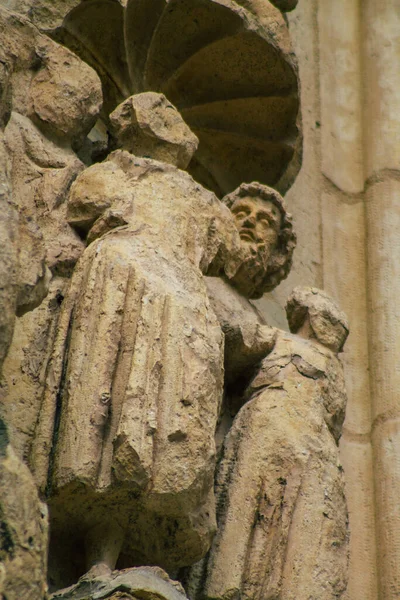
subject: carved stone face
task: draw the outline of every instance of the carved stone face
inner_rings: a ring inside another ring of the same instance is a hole
[[[244,243],[248,244],[251,254],[258,257],[265,266],[269,259],[277,243],[282,220],[282,216],[279,209],[273,202],[254,197],[246,196],[236,200],[231,208],[239,233],[241,239]]]

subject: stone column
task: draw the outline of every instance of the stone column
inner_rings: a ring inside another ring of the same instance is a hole
[[[379,600],[391,600],[400,597],[400,403],[399,399],[400,385],[400,321],[399,317],[400,287],[400,53],[400,3],[396,0],[366,0],[363,4],[363,51],[365,102],[364,125],[366,145],[365,159],[367,183],[366,202],[368,285],[367,289],[368,307],[370,371],[372,406],[372,438],[376,508],[376,523],[378,558]]]
[[[346,600],[377,600],[377,579],[375,529],[375,512],[371,434],[371,404],[368,365],[368,336],[367,331],[368,315],[366,299],[367,278],[366,255],[366,217],[364,191],[364,151],[361,28],[361,8],[358,0],[320,0],[318,10],[321,116],[321,168],[325,178],[321,195],[323,287],[336,298],[349,317],[351,332],[343,358],[349,400],[340,448],[345,475],[350,524],[350,558],[349,581]]]

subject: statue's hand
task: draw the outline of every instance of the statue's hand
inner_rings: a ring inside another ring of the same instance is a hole
[[[266,325],[251,322],[249,323],[244,323],[234,331],[225,333],[225,364],[226,378],[228,382],[234,380],[238,377],[246,377],[259,362],[272,351],[275,345],[277,330]]]
[[[251,347],[252,354],[260,356],[260,359],[268,355],[273,349],[275,345],[278,330],[267,325],[257,324],[257,325],[249,340],[246,339],[246,331],[243,332],[243,338],[245,345]]]

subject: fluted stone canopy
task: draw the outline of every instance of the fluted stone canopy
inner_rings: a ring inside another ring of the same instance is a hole
[[[118,104],[133,93],[148,91],[161,92],[176,106],[189,126],[200,140],[199,147],[188,169],[197,180],[221,196],[230,192],[243,182],[257,181],[273,186],[283,193],[290,187],[300,167],[301,143],[297,68],[290,45],[288,28],[281,12],[268,1],[198,0],[87,0],[76,4],[55,27],[52,22],[51,34],[78,54],[96,69],[102,79],[104,98],[104,121]]]

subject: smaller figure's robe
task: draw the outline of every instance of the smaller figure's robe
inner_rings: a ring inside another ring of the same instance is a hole
[[[255,600],[333,600],[342,596],[347,584],[348,528],[343,476],[336,439],[342,425],[346,400],[342,367],[336,355],[319,344],[281,332],[274,349],[264,361],[250,387],[248,403],[240,410],[226,439],[222,458],[217,474],[216,490],[218,531],[213,541],[209,555],[196,569],[196,579],[203,582],[202,597],[223,599],[240,598]]]

